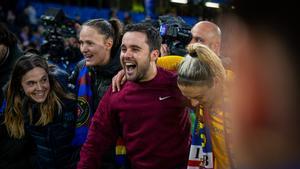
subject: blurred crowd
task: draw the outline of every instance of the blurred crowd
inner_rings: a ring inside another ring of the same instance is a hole
[[[40,48],[40,46],[43,42],[44,39],[43,34],[44,31],[42,26],[38,24],[39,18],[37,18],[36,11],[34,7],[30,5],[28,5],[21,11],[17,11],[14,9],[6,9],[2,6],[0,6],[0,14],[1,12],[0,18],[1,22],[5,23],[7,25],[8,29],[15,33],[20,41],[21,47],[22,49],[33,48]]]

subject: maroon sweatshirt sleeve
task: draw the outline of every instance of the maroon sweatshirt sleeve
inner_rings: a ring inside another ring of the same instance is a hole
[[[116,115],[111,110],[111,106],[110,102],[112,91],[111,93],[111,86],[109,89],[101,100],[95,113],[90,127],[89,129],[87,138],[81,149],[80,156],[80,160],[77,166],[77,169],[98,169],[101,165],[103,157],[106,153],[111,145],[115,144],[117,136],[117,132]]]

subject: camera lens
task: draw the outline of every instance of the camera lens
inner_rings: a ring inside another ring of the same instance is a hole
[[[160,27],[160,35],[163,36],[166,34],[167,29],[167,25],[166,24],[162,24]]]

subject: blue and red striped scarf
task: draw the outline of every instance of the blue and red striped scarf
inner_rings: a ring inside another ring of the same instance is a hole
[[[77,99],[77,117],[75,135],[72,144],[76,146],[80,146],[85,142],[87,135],[90,123],[94,112],[92,111],[93,103],[92,98],[93,100],[92,83],[92,73],[90,69],[87,68],[89,67],[84,66],[79,73],[79,75],[76,82],[76,86],[78,86]],[[123,140],[120,136],[117,141],[116,148],[115,147],[116,163],[117,165],[125,169],[128,168],[129,163],[126,157],[126,148]]]
[[[80,146],[85,142],[87,135],[90,123],[94,113],[92,110],[93,104],[92,100],[93,98],[92,85],[91,87],[92,81],[91,74],[92,72],[88,69],[89,68],[85,66],[80,70],[79,75],[76,81],[76,86],[78,86],[77,99],[77,117],[75,134],[74,138],[72,142],[73,145]]]
[[[188,165],[187,169],[213,169],[214,167],[214,158],[212,148],[211,138],[209,133],[209,129],[206,125],[205,127],[204,118],[204,113],[203,108],[201,108],[195,112],[190,112],[193,113],[198,113],[200,114],[196,115],[196,119],[191,123],[195,126],[193,126],[192,137],[192,141],[191,145],[190,150]]]

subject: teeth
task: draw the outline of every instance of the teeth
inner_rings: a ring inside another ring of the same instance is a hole
[[[136,64],[130,63],[125,63],[126,66],[134,66]]]
[[[43,94],[45,93],[36,93],[36,95],[41,96],[45,95]]]

